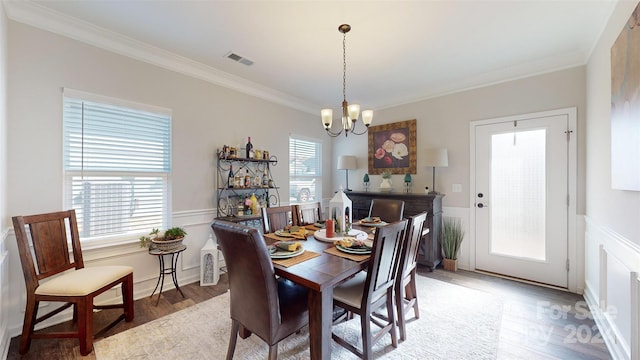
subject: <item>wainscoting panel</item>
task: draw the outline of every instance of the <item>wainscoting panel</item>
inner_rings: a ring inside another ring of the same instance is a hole
[[[640,321],[638,313],[640,296],[638,288],[640,288],[638,274],[640,270],[640,246],[599,224],[594,219],[586,217],[585,244],[586,272],[585,285],[585,298],[590,307],[597,325],[614,359],[624,359],[639,360],[640,354],[638,354]]]
[[[7,358],[8,350],[11,336],[8,330],[9,318],[9,310],[10,312],[9,303],[10,295],[8,290],[9,288],[9,260],[6,244],[8,237],[8,231],[0,229],[1,230],[0,235],[0,344],[2,351],[0,351],[0,358],[5,359]]]

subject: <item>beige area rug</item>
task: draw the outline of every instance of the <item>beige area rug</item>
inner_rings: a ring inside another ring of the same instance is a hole
[[[418,276],[418,292],[421,316],[419,320],[409,322],[407,326],[408,338],[395,349],[390,344],[390,337],[386,336],[374,346],[374,358],[380,359],[493,359],[497,357],[499,334],[502,312],[502,300],[487,293],[424,277]],[[225,359],[230,331],[229,306],[229,293],[215,298],[107,338],[94,344],[97,360],[146,359]],[[291,336],[279,344],[278,359],[309,359],[308,334],[305,329],[301,334]],[[262,340],[253,335],[247,339],[238,339],[234,359],[267,359],[268,348]],[[359,319],[357,315],[353,320],[336,326],[333,331],[352,341],[359,341]],[[354,355],[332,342],[332,359],[356,359]]]

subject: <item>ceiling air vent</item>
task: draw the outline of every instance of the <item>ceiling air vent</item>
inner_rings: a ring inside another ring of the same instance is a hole
[[[229,52],[224,56],[232,60],[243,64],[248,66],[253,64],[253,61],[243,57],[239,55],[232,52]]]

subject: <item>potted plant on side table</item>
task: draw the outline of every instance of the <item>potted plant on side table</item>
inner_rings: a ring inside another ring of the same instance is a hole
[[[156,249],[164,251],[170,251],[180,246],[184,238],[187,234],[183,228],[179,227],[172,227],[163,232],[159,231],[159,229],[155,228],[150,232],[148,236],[144,236],[140,237],[140,247],[147,247],[151,249]]]
[[[442,245],[444,257],[443,262],[443,266],[445,270],[453,271],[457,271],[457,258],[460,248],[461,243],[464,238],[464,229],[459,218],[445,217],[444,216],[442,226]]]

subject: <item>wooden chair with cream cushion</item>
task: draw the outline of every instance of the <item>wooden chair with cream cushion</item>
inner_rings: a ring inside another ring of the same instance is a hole
[[[305,203],[293,205],[293,225],[303,226],[313,224],[321,220],[322,220],[321,202],[316,202],[314,203]]]
[[[260,209],[262,210],[263,233],[271,233],[284,228],[286,226],[292,224],[293,220],[292,210],[292,206],[279,206],[275,207],[268,207]]]
[[[398,346],[394,309],[393,294],[395,282],[407,220],[401,220],[377,229],[367,272],[361,272],[334,288],[333,299],[333,305],[346,310],[345,314],[338,318],[335,323],[350,317],[351,313],[360,315],[362,338],[362,350],[333,333],[332,337],[336,342],[362,359],[373,359],[372,348],[374,344],[386,334],[390,334],[393,348]],[[384,308],[388,316],[383,317],[373,314]],[[372,322],[381,329],[374,335],[372,331]]]
[[[416,284],[417,257],[420,241],[423,235],[424,225],[426,221],[427,211],[422,213],[409,217],[401,255],[399,258],[399,268],[396,283],[394,284],[395,290],[395,298],[398,317],[398,323],[400,331],[400,341],[406,340],[406,316],[409,310],[413,309],[416,319],[419,319],[419,313]]]
[[[263,237],[257,229],[234,223],[214,219],[211,225],[227,265],[230,297],[230,316],[232,320],[231,334],[226,359],[232,360],[238,335],[245,338],[254,333],[269,345],[269,359],[277,360],[277,346],[279,342],[307,325],[309,320],[307,300],[308,294],[307,289],[288,280],[276,277],[273,265]],[[239,332],[242,325],[243,332]]]
[[[134,319],[133,288],[133,268],[129,266],[106,266],[84,267],[75,210],[27,216],[17,216],[12,218],[16,238],[26,286],[26,308],[19,350],[21,354],[28,352],[32,338],[79,338],[80,352],[83,356],[89,354],[93,348],[93,309],[105,309],[122,308],[124,312],[104,329],[108,329],[124,318],[128,323]],[[50,318],[73,305],[73,319],[77,324],[77,332],[34,332],[35,324]],[[96,306],[93,298],[121,284],[122,304]],[[38,317],[38,306],[41,301],[52,302],[64,302],[65,304],[43,315]],[[68,244],[68,235],[71,239],[72,256],[70,256]],[[30,248],[33,246],[34,257]]]
[[[380,217],[381,220],[389,223],[394,222],[400,221],[403,217],[404,207],[404,201],[400,200],[390,199],[377,199],[372,199],[369,213],[369,217]]]

